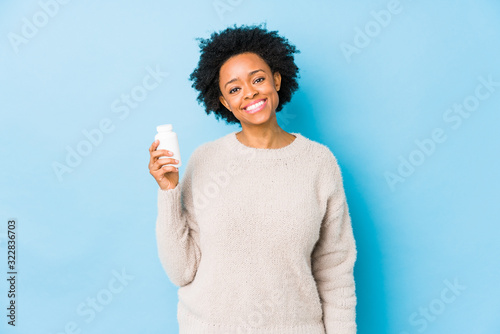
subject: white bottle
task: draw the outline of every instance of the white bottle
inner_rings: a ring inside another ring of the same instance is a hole
[[[157,150],[165,149],[172,152],[174,156],[162,156],[158,158],[170,158],[178,160],[180,162],[177,164],[167,164],[162,166],[174,166],[178,168],[181,167],[182,161],[180,155],[179,147],[178,142],[178,138],[176,133],[172,131],[172,124],[168,124],[157,126],[157,132],[158,132],[155,136],[155,141],[157,138],[160,142]]]

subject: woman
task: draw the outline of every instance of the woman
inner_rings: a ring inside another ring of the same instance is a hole
[[[299,51],[284,38],[259,26],[233,26],[200,41],[201,55],[198,66],[190,76],[194,88],[199,91],[198,101],[204,104],[208,115],[213,112],[228,123],[240,123],[241,129],[198,147],[190,157],[181,184],[175,162],[172,158],[157,159],[171,153],[166,150],[156,150],[158,142],[151,144],[149,169],[158,184],[158,214],[156,229],[159,258],[170,280],[179,287],[178,318],[180,333],[258,333],[351,334],[356,332],[355,312],[356,300],[353,268],[357,253],[340,170],[335,157],[327,146],[310,140],[298,133],[288,133],[278,125],[276,115],[297,89],[298,69],[294,62],[293,54]]]

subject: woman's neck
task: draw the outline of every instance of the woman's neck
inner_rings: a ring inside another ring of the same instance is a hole
[[[263,131],[254,131],[252,132],[243,130],[235,134],[237,138],[243,145],[250,147],[269,149],[276,149],[284,147],[290,144],[295,140],[295,136],[279,128],[277,131],[271,131],[267,130]]]

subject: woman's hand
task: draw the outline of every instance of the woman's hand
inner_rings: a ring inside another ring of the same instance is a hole
[[[179,178],[178,168],[174,166],[162,166],[168,164],[177,164],[173,158],[165,158],[159,159],[160,156],[170,156],[174,154],[170,151],[164,150],[156,150],[159,144],[158,139],[149,148],[150,155],[150,159],[149,166],[150,173],[155,179],[162,190],[167,190],[175,188],[177,186]]]

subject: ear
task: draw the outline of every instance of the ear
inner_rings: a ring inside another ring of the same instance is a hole
[[[229,106],[229,105],[226,100],[223,96],[224,95],[220,95],[219,97],[219,101],[229,110],[231,111],[230,107]]]
[[[280,73],[276,71],[273,75],[274,79],[275,87],[276,91],[279,91],[281,86],[281,77]]]

